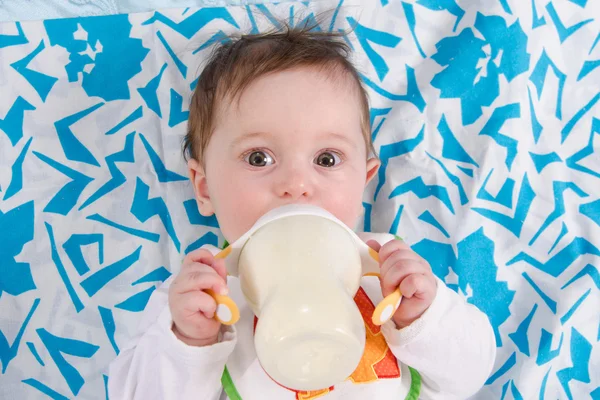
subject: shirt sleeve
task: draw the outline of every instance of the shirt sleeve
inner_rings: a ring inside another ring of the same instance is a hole
[[[417,370],[422,378],[421,398],[428,399],[461,400],[473,395],[481,388],[492,371],[496,354],[495,336],[488,317],[476,307],[468,303],[456,293],[450,289],[438,278],[436,296],[431,306],[422,316],[407,327],[399,330],[391,320],[382,326],[382,331],[391,350],[399,361]]]
[[[159,288],[153,293],[146,308],[143,313],[142,320],[135,335],[109,366],[108,392],[111,400],[162,399],[166,400],[177,399],[211,400],[220,398],[222,392],[221,377],[227,360],[234,348],[237,338],[235,328],[223,326],[217,343],[211,346],[199,347],[190,346],[179,340],[172,331],[172,320],[168,303],[168,288],[174,277],[173,275]]]

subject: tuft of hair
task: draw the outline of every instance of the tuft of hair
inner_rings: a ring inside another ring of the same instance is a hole
[[[223,39],[214,48],[199,78],[190,103],[188,126],[183,145],[184,157],[196,159],[203,164],[205,151],[214,130],[215,116],[219,101],[233,101],[239,98],[244,90],[253,82],[264,75],[300,67],[316,68],[334,79],[347,78],[355,86],[361,109],[361,125],[368,153],[376,154],[371,138],[368,96],[364,88],[359,74],[350,60],[351,49],[344,40],[346,33],[319,31],[318,24],[307,22],[295,27],[282,23],[280,28],[269,32],[256,34],[233,35]]]

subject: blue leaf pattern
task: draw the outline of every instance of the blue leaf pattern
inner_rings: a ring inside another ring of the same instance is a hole
[[[493,372],[476,399],[600,399],[598,352],[600,344],[600,44],[600,2],[587,0],[506,0],[471,2],[454,0],[378,1],[342,0],[314,1],[244,1],[244,7],[222,6],[239,2],[227,0],[215,7],[134,11],[126,1],[115,15],[91,16],[93,4],[80,4],[81,17],[0,23],[0,309],[0,398],[106,398],[106,366],[129,338],[154,290],[179,269],[183,256],[205,244],[223,245],[217,219],[199,215],[180,148],[199,69],[214,45],[246,26],[254,32],[269,30],[285,19],[293,26],[333,9],[317,29],[336,32],[354,28],[347,39],[370,97],[372,138],[383,165],[364,196],[364,229],[398,234],[429,262],[436,275],[468,301],[489,315],[499,352]]]

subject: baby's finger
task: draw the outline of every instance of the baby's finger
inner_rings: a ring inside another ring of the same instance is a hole
[[[391,240],[383,245],[379,250],[379,255],[380,263],[384,263],[390,256],[390,255],[399,250],[408,250],[412,252],[409,246],[402,241],[398,240]]]
[[[417,298],[424,299],[431,290],[431,282],[425,275],[421,274],[411,274],[402,280],[399,286],[401,292],[404,297],[409,298],[415,297]]]
[[[217,305],[214,299],[206,293],[201,291],[192,291],[180,295],[178,301],[180,302],[182,317],[188,320],[196,316],[194,315],[200,313],[207,318],[213,318],[216,311]]]
[[[410,262],[421,265],[424,273],[427,269],[426,264],[424,264],[422,259],[411,250],[399,249],[387,257],[387,259],[381,263],[380,273],[382,276],[387,274],[387,273],[391,268],[395,268],[397,265],[401,265],[407,262]]]
[[[221,259],[215,259],[213,266],[196,262],[194,262],[188,265],[183,273],[188,273],[194,271],[203,272],[207,272],[213,270],[226,281],[227,277],[227,273],[226,268],[225,261]]]
[[[190,265],[194,263],[200,263],[208,265],[212,265],[214,262],[214,256],[210,251],[206,249],[201,248],[193,251],[188,254],[184,259],[182,266],[182,268]]]
[[[184,293],[192,291],[197,291],[207,289],[211,289],[220,294],[228,294],[227,285],[225,281],[213,268],[206,266],[201,266],[204,268],[195,268],[192,270],[184,272],[179,276],[174,283],[176,293]]]
[[[403,260],[402,263],[398,263],[393,267],[386,270],[385,274],[382,273],[381,278],[381,286],[384,297],[386,296],[398,288],[403,280],[410,275],[415,274],[422,274],[424,270],[424,266],[420,262],[412,260]],[[403,291],[400,292],[404,295]]]
[[[227,271],[225,261],[224,259],[215,259],[214,263],[212,266],[217,273],[226,281],[227,281]]]
[[[377,252],[381,249],[381,245],[376,241],[372,239],[370,241],[369,239],[366,243],[369,247]]]

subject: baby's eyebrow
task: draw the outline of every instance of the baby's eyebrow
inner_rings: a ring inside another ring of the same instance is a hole
[[[334,139],[342,141],[349,145],[349,146],[356,147],[356,143],[346,135],[334,132],[326,132],[320,136],[324,139],[327,138],[334,138]]]
[[[255,139],[261,139],[259,138],[269,139],[273,138],[274,135],[270,133],[266,132],[253,132],[249,133],[246,133],[239,136],[234,139],[231,143],[230,147],[234,148],[237,147],[243,143],[250,140]]]

